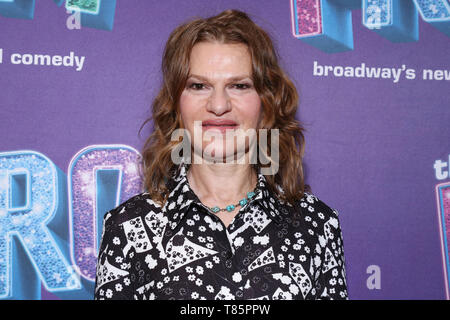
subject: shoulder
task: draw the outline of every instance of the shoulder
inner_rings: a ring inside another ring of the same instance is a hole
[[[320,222],[325,223],[329,222],[333,224],[338,223],[339,212],[336,208],[331,207],[322,200],[312,193],[308,192],[305,192],[302,198],[297,201],[296,204],[297,209],[300,216],[307,217],[320,223]]]
[[[339,220],[339,214],[337,210],[329,206],[315,195],[309,192],[306,192],[301,199],[296,202],[295,205],[294,220],[298,219],[299,228],[306,228],[307,232],[306,234],[318,240],[318,242],[322,248],[328,244],[335,247],[342,245],[342,235],[341,226]]]
[[[149,193],[145,192],[133,196],[125,201],[121,203],[116,207],[107,212],[104,217],[104,225],[119,225],[127,221],[139,218],[143,218],[150,212],[161,212],[162,208],[161,205],[151,199]]]

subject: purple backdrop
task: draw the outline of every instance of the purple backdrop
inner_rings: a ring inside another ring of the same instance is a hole
[[[225,9],[234,8],[248,12],[252,18],[272,35],[282,60],[282,65],[297,85],[300,96],[298,118],[306,127],[306,147],[305,164],[307,181],[316,195],[339,212],[343,233],[349,295],[351,299],[446,299],[435,185],[444,181],[437,180],[433,166],[436,160],[448,161],[450,150],[450,129],[449,80],[421,80],[420,69],[449,69],[450,42],[447,36],[419,18],[419,41],[409,43],[393,43],[361,25],[361,9],[353,10],[354,50],[334,54],[326,53],[295,38],[291,32],[290,1],[188,0],[144,1],[135,0],[117,1],[113,31],[83,27],[79,30],[70,30],[65,26],[69,13],[49,0],[40,0],[35,9],[34,19],[26,20],[0,17],[0,46],[3,50],[3,62],[0,66],[0,151],[35,150],[44,154],[66,173],[70,161],[77,152],[88,145],[103,144],[125,144],[140,150],[151,128],[147,126],[139,138],[137,132],[144,119],[149,116],[151,102],[159,87],[161,55],[165,41],[174,27],[193,17],[214,15]],[[402,79],[396,83],[389,79],[350,78],[312,75],[314,62],[324,65],[398,67],[403,65],[416,70],[417,78],[413,80]],[[12,65],[6,60],[10,53],[40,53],[66,55],[71,52],[86,57],[82,71],[66,67]],[[381,273],[381,289],[369,289],[366,282],[370,275],[366,272],[369,265],[379,266]],[[43,300],[56,297],[43,289]]]

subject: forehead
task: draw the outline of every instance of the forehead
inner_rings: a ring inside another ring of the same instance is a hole
[[[235,44],[227,44],[215,42],[199,42],[192,49],[190,57],[190,69],[191,73],[199,74],[200,73],[205,76],[213,76],[224,73],[246,73],[250,76],[252,68],[251,59],[247,46],[244,44],[239,43]]]

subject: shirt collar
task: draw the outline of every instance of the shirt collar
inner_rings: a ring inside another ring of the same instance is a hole
[[[190,187],[187,178],[188,165],[183,162],[181,162],[167,182],[167,186],[169,191],[169,195],[163,209],[169,221],[169,225],[172,230],[174,230],[183,218],[190,206],[194,204],[203,205],[197,196]],[[280,225],[283,219],[283,214],[287,213],[283,206],[283,202],[271,191],[264,175],[263,176],[258,168],[258,178],[254,197],[250,200],[256,204],[278,225]]]

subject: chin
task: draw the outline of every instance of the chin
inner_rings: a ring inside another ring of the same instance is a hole
[[[237,148],[233,144],[223,149],[222,145],[218,146],[209,144],[202,149],[203,158],[205,161],[212,162],[216,161],[218,163],[230,163],[232,162],[237,163],[238,156],[240,157],[244,156],[246,150],[245,146],[238,146]]]

